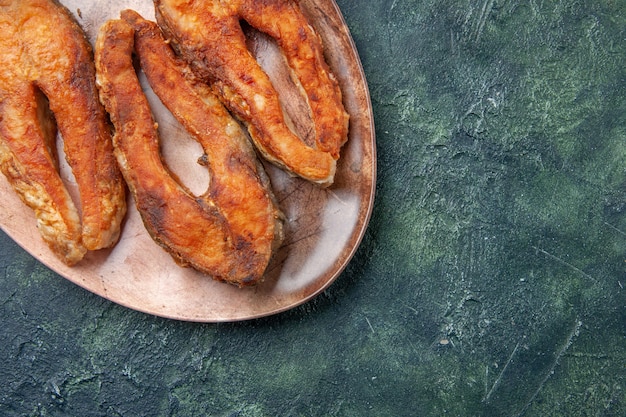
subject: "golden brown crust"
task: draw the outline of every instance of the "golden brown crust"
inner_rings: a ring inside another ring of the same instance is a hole
[[[228,108],[247,124],[255,144],[264,157],[291,172],[311,181],[325,186],[332,183],[341,147],[347,139],[348,116],[343,107],[340,89],[324,60],[321,42],[295,2],[287,0],[231,0],[227,2],[212,0],[190,2],[183,0],[155,0],[157,20],[178,51],[204,79],[211,82],[215,90]],[[308,146],[290,130],[285,120],[278,95],[269,78],[247,49],[245,37],[240,25],[241,18],[271,36],[277,41],[308,99],[315,127],[315,147]]]
[[[280,216],[253,152],[243,133],[216,98],[182,74],[189,71],[165,43],[156,25],[143,19],[133,11],[124,11],[122,20],[107,22],[100,31],[96,47],[96,60],[102,99],[110,113],[116,129],[114,141],[117,156],[145,225],[151,236],[181,264],[191,266],[217,279],[242,286],[256,283],[262,276],[269,261],[273,247],[282,236]],[[195,196],[175,180],[160,158],[159,141],[147,100],[143,94],[132,65],[131,55],[134,48],[137,52],[143,69],[155,92],[184,126],[203,147],[211,174],[209,189],[203,195]]]
[[[86,251],[109,247],[117,241],[126,207],[124,186],[112,152],[111,138],[105,111],[99,103],[95,83],[95,71],[91,48],[82,30],[67,9],[53,0],[21,0],[3,4],[0,9],[1,24],[0,31],[1,56],[4,68],[0,73],[0,102],[3,171],[24,202],[35,210],[42,235],[58,255],[69,265],[79,261]],[[81,206],[77,209],[59,176],[54,141],[55,137],[54,123],[46,111],[48,102],[63,138],[64,152],[77,184]],[[47,99],[41,100],[41,92]]]
[[[0,113],[3,117],[0,121],[0,168],[24,203],[34,210],[40,234],[55,254],[67,264],[72,265],[81,260],[86,252],[81,240],[81,229],[79,213],[74,204],[58,173],[56,157],[47,145],[49,141],[38,122],[37,109],[45,104],[37,98],[39,94],[32,84],[27,83],[11,88],[11,94],[4,93],[5,79],[0,79],[3,88],[0,92]]]

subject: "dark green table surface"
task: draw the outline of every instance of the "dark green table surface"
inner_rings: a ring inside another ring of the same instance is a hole
[[[626,2],[619,0],[546,1],[542,0],[338,0],[357,45],[369,83],[375,116],[378,152],[377,200],[367,234],[353,261],[332,287],[312,302],[278,316],[236,324],[194,324],[158,318],[126,309],[85,291],[48,270],[1,233],[0,326],[0,416],[626,416]]]

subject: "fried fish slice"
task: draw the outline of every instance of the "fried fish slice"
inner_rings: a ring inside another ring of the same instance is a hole
[[[179,264],[191,266],[219,280],[242,286],[254,284],[261,279],[270,259],[273,247],[282,239],[282,224],[266,179],[253,151],[240,127],[229,115],[218,100],[182,75],[189,71],[183,63],[177,60],[163,39],[157,27],[132,11],[123,12],[124,20],[110,20],[101,28],[96,45],[96,62],[102,98],[115,126],[114,142],[116,154],[145,225],[152,238],[173,256]],[[149,107],[134,70],[131,55],[135,48],[143,69],[157,94],[202,146],[211,176],[208,191],[196,197],[175,179],[161,160],[158,135]]]
[[[0,6],[0,56],[4,65],[0,73],[0,158],[2,170],[23,201],[34,210],[42,236],[56,254],[71,266],[81,259],[87,251],[112,246],[119,238],[121,222],[126,212],[125,188],[112,151],[111,137],[105,111],[99,102],[95,85],[95,70],[91,48],[82,30],[67,9],[53,0],[15,0],[3,2]],[[56,132],[54,119],[63,138],[64,152],[77,184],[80,206],[77,208],[59,175],[55,141]]]
[[[324,59],[321,40],[305,18],[295,0],[230,0],[226,1],[210,0],[154,0],[158,23],[179,52],[202,78],[210,82],[226,106],[247,125],[255,144],[264,157],[292,173],[324,186],[332,184],[341,146],[346,142],[349,117],[342,104],[342,96],[337,82]],[[315,129],[315,145],[309,147],[288,126],[276,91],[269,78],[247,48],[245,36],[240,23],[242,19],[276,40],[308,100]]]

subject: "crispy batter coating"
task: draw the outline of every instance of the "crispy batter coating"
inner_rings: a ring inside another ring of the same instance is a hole
[[[91,48],[82,30],[67,9],[53,0],[12,0],[0,4],[0,59],[2,63],[0,71],[0,167],[22,200],[35,211],[41,235],[55,253],[67,264],[72,265],[82,259],[87,250],[95,250],[113,245],[119,237],[121,222],[126,211],[125,190],[113,153],[110,130],[104,109],[99,102],[95,85],[95,70]],[[73,172],[80,197],[78,209],[59,174],[55,140],[57,124],[63,140],[66,159]]]
[[[325,186],[332,184],[340,149],[347,139],[349,117],[343,106],[340,88],[324,59],[321,40],[308,22],[295,1],[289,0],[154,0],[158,22],[177,50],[202,78],[210,82],[226,106],[246,124],[255,144],[264,157],[292,173]],[[284,55],[308,100],[315,131],[315,146],[307,146],[288,126],[276,91],[269,78],[246,47],[246,39],[240,23],[241,19],[247,21],[250,25],[274,38]]]
[[[242,129],[205,85],[195,82],[186,64],[177,58],[166,43],[155,23],[147,21],[134,12],[124,11],[121,20],[108,21],[101,29],[96,46],[96,60],[101,96],[115,126],[114,142],[116,155],[146,227],[151,236],[181,264],[191,266],[219,280],[242,286],[254,284],[261,279],[270,259],[273,249],[282,238],[282,220],[269,187],[269,183]],[[181,123],[203,147],[211,184],[203,195],[195,196],[174,178],[162,161],[159,149],[159,139],[146,97],[143,93],[132,64],[133,49],[137,53],[143,70],[157,95]]]

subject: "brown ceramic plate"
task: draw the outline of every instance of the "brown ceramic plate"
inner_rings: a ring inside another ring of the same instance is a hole
[[[67,267],[52,254],[39,236],[32,211],[24,206],[12,190],[4,177],[0,175],[0,194],[4,203],[0,214],[0,225],[5,232],[37,259],[62,276],[92,292],[129,308],[164,317],[199,322],[237,321],[265,316],[287,310],[311,299],[329,286],[339,275],[352,257],[362,238],[368,223],[373,203],[376,171],[375,144],[371,104],[366,82],[357,52],[340,11],[333,0],[301,0],[301,5],[324,40],[329,64],[340,82],[346,107],[351,117],[349,140],[343,148],[334,186],[322,189],[298,179],[292,178],[275,168],[267,167],[279,203],[287,218],[285,239],[268,268],[263,282],[258,287],[242,289],[214,281],[193,270],[179,267],[147,234],[132,201],[119,243],[113,249],[89,254],[78,266]],[[170,166],[193,191],[202,192],[208,180],[206,171],[195,163],[201,152],[146,86],[146,90],[160,127],[165,158]],[[146,0],[62,0],[63,4],[76,15],[92,43],[100,26],[106,19],[117,18],[121,9],[132,8],[147,18],[154,19],[153,2]],[[251,35],[252,46],[269,72],[280,72],[275,46],[261,35]],[[72,179],[67,166],[62,166],[61,171],[71,188]]]

